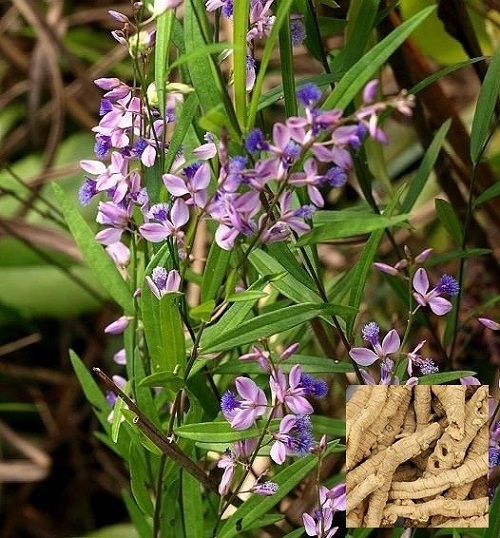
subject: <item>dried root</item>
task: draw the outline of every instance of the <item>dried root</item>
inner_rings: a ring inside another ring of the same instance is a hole
[[[349,527],[370,527],[393,526],[399,518],[404,519],[406,526],[430,527],[461,526],[481,527],[487,520],[488,499],[487,494],[488,454],[487,405],[488,398],[487,387],[478,387],[473,391],[463,386],[393,386],[380,390],[381,386],[365,388],[370,391],[369,399],[358,395],[346,415],[353,417],[347,440],[347,522]]]

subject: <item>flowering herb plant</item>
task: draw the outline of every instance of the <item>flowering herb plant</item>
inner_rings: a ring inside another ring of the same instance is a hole
[[[383,124],[390,115],[411,118],[416,96],[403,90],[387,96],[375,76],[394,50],[433,10],[427,8],[402,24],[358,61],[349,62],[342,54],[335,58],[323,43],[318,9],[308,2],[261,0],[160,0],[134,3],[129,13],[109,12],[116,25],[113,36],[128,52],[135,72],[133,81],[104,76],[94,82],[103,92],[95,134],[95,155],[80,162],[85,177],[78,198],[82,205],[96,203],[97,234],[92,233],[60,189],[54,188],[70,227],[86,259],[121,310],[105,332],[123,335],[123,347],[114,356],[119,376],[95,369],[106,395],[74,353],[72,363],[105,431],[107,444],[125,461],[131,476],[131,489],[123,497],[139,536],[261,536],[344,536],[346,500],[342,412],[346,384],[480,383],[471,371],[451,369],[454,344],[444,343],[438,326],[440,319],[456,320],[463,275],[438,274],[430,263],[431,247],[414,256],[408,248],[400,249],[392,232],[407,223],[424,183],[389,193],[388,201],[380,204],[373,192],[374,179],[366,162],[367,146],[373,154],[390,141]],[[388,282],[400,298],[404,315],[375,322],[363,312],[363,292],[373,275]],[[324,268],[319,248],[322,244],[365,236],[358,263],[335,276]],[[296,78],[293,57],[296,46],[310,54],[323,72],[303,81]],[[282,64],[280,87],[263,93],[270,61],[277,50]],[[348,187],[359,192],[359,202],[354,211],[334,204]],[[378,247],[387,233],[398,263],[379,262]],[[444,125],[425,163],[429,173],[449,125]],[[443,200],[438,210],[447,229],[455,214]],[[282,104],[278,117],[271,120],[270,108]],[[429,343],[416,335],[427,326]],[[495,321],[482,322],[495,330]]]

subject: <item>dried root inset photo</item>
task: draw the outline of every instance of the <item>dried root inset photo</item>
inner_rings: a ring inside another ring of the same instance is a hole
[[[488,386],[439,385],[395,386],[366,385],[356,387],[347,404],[346,415],[347,527],[488,527]]]

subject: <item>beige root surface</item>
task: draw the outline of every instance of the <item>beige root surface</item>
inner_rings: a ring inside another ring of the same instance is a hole
[[[404,520],[404,526],[433,527],[459,526],[476,527],[487,526],[488,420],[488,387],[440,386],[423,386],[358,387],[352,406],[348,401],[346,413],[349,422],[347,428],[347,521],[348,527],[375,527],[394,526]]]

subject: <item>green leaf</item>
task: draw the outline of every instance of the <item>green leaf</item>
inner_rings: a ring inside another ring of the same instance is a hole
[[[320,374],[339,373],[348,373],[354,371],[353,366],[347,362],[334,361],[328,358],[295,354],[286,361],[280,364],[280,368],[286,373],[289,373],[292,367],[296,364],[300,364],[304,372],[316,375]],[[220,374],[261,374],[262,370],[258,364],[253,362],[244,362],[236,358],[216,367],[213,373]]]
[[[261,291],[242,291],[244,292],[239,292],[231,294],[225,298],[227,302],[237,302],[248,301],[250,300],[255,301],[268,296],[268,293]]]
[[[195,320],[199,320],[205,322],[209,322],[211,318],[215,306],[215,302],[213,299],[204,302],[197,306],[190,309],[189,316]]]
[[[260,517],[268,513],[276,505],[314,469],[318,461],[316,456],[310,455],[299,459],[278,472],[272,479],[278,486],[278,491],[274,495],[267,497],[261,497],[254,495],[244,502],[225,522],[218,534],[218,538],[232,538],[240,535]],[[330,442],[327,451],[338,451],[343,450],[337,446],[337,442]]]
[[[473,64],[479,61],[484,61],[487,57],[482,56],[473,58],[453,65],[447,66],[433,73],[424,79],[408,90],[408,93],[415,95],[436,81],[453,72],[462,68]]]
[[[473,204],[473,208],[476,209],[482,204],[500,195],[500,181],[498,181],[489,187],[484,191],[475,199]]]
[[[148,286],[144,285],[142,290],[141,301],[141,309],[143,316],[144,330],[149,353],[151,357],[153,373],[168,372],[184,368],[186,355],[185,340],[182,321],[178,307],[176,303],[177,299],[177,294],[166,294],[159,300],[154,296]]]
[[[181,485],[182,491],[182,510],[184,521],[185,538],[199,538],[204,536],[204,515],[202,497],[200,485],[196,479],[186,472],[182,471]],[[165,502],[171,502],[171,499],[165,499]]]
[[[285,535],[284,538],[302,538],[304,535],[304,528],[298,528]]]
[[[175,10],[169,9],[156,19],[155,55],[155,83],[160,111],[164,114],[166,98],[166,92],[165,88],[167,77],[167,66],[169,59],[169,48],[173,24],[175,17]]]
[[[283,24],[280,29],[279,34],[279,50],[281,69],[281,77],[283,88],[283,92],[286,117],[297,116],[298,112],[296,93],[296,88],[294,64],[293,51],[289,24]]]
[[[114,404],[113,411],[113,417],[111,427],[111,438],[114,443],[117,443],[122,422],[123,422],[122,410],[125,408],[125,403],[119,396]],[[130,382],[129,380],[123,390],[127,393],[130,391]]]
[[[434,256],[425,263],[426,267],[431,267],[441,265],[450,261],[459,259],[464,258],[474,258],[479,256],[483,256],[492,253],[491,249],[477,248],[470,248],[464,251],[456,249]]]
[[[346,425],[345,421],[325,416],[313,414],[311,418],[312,423],[314,432],[318,435],[327,435],[334,438],[342,437],[346,437]]]
[[[199,124],[205,131],[210,132],[217,136],[219,138],[223,136],[223,132],[224,130],[228,132],[230,139],[237,140],[240,138],[239,131],[236,130],[228,119],[228,115],[225,107],[221,104],[218,105],[208,110],[199,120]]]
[[[239,127],[230,101],[222,82],[221,75],[210,56],[206,55],[200,57],[188,64],[192,85],[197,93],[200,105],[204,111],[208,111],[222,104],[227,118],[235,131],[239,133]],[[208,26],[204,4],[193,0],[189,0],[184,3],[184,43],[188,54],[199,49],[207,44],[206,32]]]
[[[134,498],[142,512],[146,515],[152,517],[154,514],[154,507],[151,498],[150,492],[148,487],[149,481],[147,477],[146,464],[142,447],[136,442],[132,442],[130,446],[129,457],[129,470],[131,477],[131,488]]]
[[[236,115],[241,131],[245,131],[247,99],[246,85],[247,45],[248,16],[250,5],[250,0],[239,0],[234,4],[233,19],[233,40],[235,44],[233,73],[234,77],[234,103]]]
[[[500,88],[500,48],[497,48],[487,72],[480,92],[475,112],[471,129],[470,152],[471,159],[474,164],[478,164],[485,149],[485,146],[489,138],[491,121],[495,114],[495,107],[497,106]]]
[[[500,490],[497,486],[497,490],[489,509],[489,526],[486,530],[484,534],[484,538],[497,538],[500,534]]]
[[[139,534],[140,538],[151,538],[152,534],[152,528],[148,520],[144,515],[137,505],[132,495],[126,490],[122,490],[122,496],[131,520],[135,528]],[[125,538],[121,534],[119,538]]]
[[[234,430],[227,421],[216,421],[214,422],[207,422],[188,424],[174,428],[175,434],[183,438],[203,442],[209,441],[216,443],[231,443],[239,440],[253,437],[257,437],[262,433],[261,428],[254,426],[245,430]]]
[[[103,393],[90,373],[85,365],[73,350],[69,350],[70,361],[87,400],[92,406],[97,417],[108,434],[111,430],[111,425],[108,420],[110,408]]]
[[[471,376],[475,376],[477,372],[469,371],[453,371],[449,372],[445,372],[433,374],[429,374],[424,376],[419,377],[419,384],[431,385],[434,384],[442,384],[459,379],[462,377]]]
[[[391,227],[407,221],[409,215],[405,214],[393,216],[383,216],[372,213],[368,213],[341,211],[320,211],[314,220],[316,225],[311,231],[301,236],[297,242],[297,246],[305,245],[345,238],[368,233],[378,229]]]
[[[131,315],[133,312],[133,304],[131,294],[129,289],[112,260],[96,240],[94,234],[80,214],[76,205],[70,201],[60,186],[56,183],[52,183],[53,192],[60,205],[69,228],[83,255],[85,261],[97,279],[108,292],[115,301],[123,308],[126,314]]]
[[[290,306],[261,315],[244,322],[236,328],[224,332],[216,336],[203,347],[203,353],[210,353],[232,349],[236,347],[255,342],[262,338],[268,337],[300,325],[323,314],[335,315],[343,318],[353,314],[354,309],[340,305],[326,304],[304,303]]]
[[[200,57],[204,57],[219,52],[221,52],[232,49],[236,49],[236,46],[230,43],[208,43],[191,52],[187,54],[184,54],[171,64],[169,71],[170,72],[182,65],[187,63],[191,63],[196,60]]]
[[[353,66],[344,75],[335,89],[325,101],[322,108],[325,110],[330,110],[336,108],[344,109],[353,99],[357,94],[373,76],[374,72],[382,66],[393,53],[418,26],[435,10],[435,5],[424,9],[402,24],[376,45],[369,51]]]
[[[228,251],[223,249],[214,241],[211,246],[204,269],[201,287],[201,301],[204,302],[213,299],[217,299],[219,289],[224,280],[231,256],[232,251]]]
[[[435,199],[435,206],[440,222],[449,234],[457,246],[461,247],[463,236],[462,227],[458,218],[453,208],[450,203],[443,199]]]
[[[165,170],[170,170],[177,154],[188,131],[199,109],[199,103],[197,94],[189,94],[182,105],[181,111],[178,117],[177,117],[174,130],[168,146],[168,151],[165,160]]]
[[[170,372],[164,372],[155,373],[145,377],[138,383],[138,387],[161,387],[170,389],[174,393],[184,387],[184,381],[178,376]]]
[[[303,283],[304,279],[299,280],[289,272],[285,266],[281,265],[279,258],[279,252],[276,252],[277,255],[271,255],[260,249],[256,249],[249,255],[249,261],[262,276],[284,273],[284,277],[274,281],[272,285],[284,295],[297,303],[304,302],[321,302],[319,295],[311,290],[308,286]]]
[[[347,17],[347,25],[345,31],[346,41],[341,51],[337,54],[332,63],[332,71],[345,72],[361,58],[366,48],[375,24],[377,12],[379,8],[379,4],[378,0],[352,0],[349,5],[349,9]]]
[[[257,299],[250,299],[250,300],[233,304],[215,324],[208,327],[204,330],[201,340],[200,345],[202,349],[206,346],[207,342],[214,339],[222,333],[238,327],[247,317],[252,311],[254,305]],[[259,279],[251,285],[247,291],[262,291],[270,281],[272,277],[265,277]]]
[[[415,204],[427,181],[436,161],[451,124],[451,120],[449,119],[442,124],[428,148],[424,156],[416,174],[411,178],[408,192],[402,204],[401,209],[402,213],[409,213]]]

